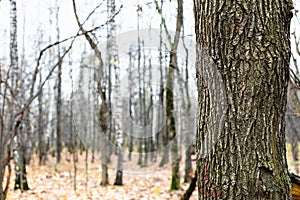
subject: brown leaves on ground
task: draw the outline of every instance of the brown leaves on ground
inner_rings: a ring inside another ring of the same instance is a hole
[[[21,200],[34,199],[49,199],[53,200],[57,199],[61,200],[86,199],[113,200],[147,200],[151,199],[163,200],[180,199],[184,192],[184,190],[188,188],[189,184],[181,184],[183,190],[175,191],[170,191],[171,166],[165,167],[154,172],[141,174],[125,173],[123,175],[123,182],[124,186],[113,186],[116,174],[116,170],[109,169],[109,185],[105,187],[100,186],[101,176],[101,164],[98,160],[91,164],[89,157],[88,168],[87,172],[85,169],[84,154],[79,156],[79,160],[77,164],[76,191],[74,191],[74,170],[72,161],[66,161],[66,153],[60,165],[55,165],[55,159],[49,156],[46,166],[39,166],[37,156],[33,156],[31,165],[27,166],[28,180],[29,186],[31,190],[22,193],[19,190],[15,191],[13,190],[14,180],[14,175],[13,173],[10,183],[10,188],[7,197],[8,200],[15,199]],[[195,190],[191,199],[197,199],[197,192]],[[181,167],[181,177],[183,177],[183,167]],[[71,159],[70,155],[67,156]]]

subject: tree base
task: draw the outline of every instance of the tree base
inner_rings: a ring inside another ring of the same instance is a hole
[[[25,183],[24,181],[23,186],[21,189],[21,185],[17,183],[15,183],[14,188],[14,190],[18,190],[19,189],[25,191],[31,190],[30,189],[28,185],[26,181]]]
[[[16,177],[14,186],[14,190],[18,190],[19,189],[23,191],[31,190],[30,189],[28,185],[26,175],[23,176],[22,185],[21,184],[21,177],[19,176]]]
[[[122,171],[118,170],[117,173],[116,180],[114,184],[115,185],[122,186],[123,185],[122,180],[122,175],[123,175]]]

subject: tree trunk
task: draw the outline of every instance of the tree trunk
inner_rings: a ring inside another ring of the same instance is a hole
[[[199,124],[197,136],[197,162],[199,199],[291,199],[291,189],[286,160],[285,135],[285,116],[289,71],[290,51],[289,34],[292,2],[288,0],[263,1],[259,0],[249,1],[201,0],[194,0],[197,44],[197,70],[199,98]],[[224,121],[218,115],[224,113]],[[215,119],[220,119],[217,125]],[[216,108],[215,104],[222,105]]]
[[[121,92],[120,89],[120,69],[118,53],[117,38],[116,31],[117,27],[114,18],[110,20],[109,35],[108,39],[110,44],[110,48],[108,54],[109,67],[114,69],[115,75],[115,91],[114,89],[115,95],[116,108],[115,115],[115,127],[116,133],[115,131],[116,141],[116,149],[118,157],[117,160],[117,170],[116,177],[114,185],[123,185],[122,176],[123,178],[123,144],[124,138],[122,128],[122,121],[121,117],[122,107],[122,100],[120,97]],[[116,7],[115,0],[110,0],[108,6],[110,16],[113,16],[116,12]]]
[[[164,64],[163,58],[167,55],[163,55],[163,51],[162,51],[164,43],[163,38],[163,22],[161,19],[160,30],[160,39],[159,54],[160,78],[159,97],[160,105],[163,106],[164,106],[165,99],[164,74],[164,70],[163,62]],[[168,142],[169,144],[168,137],[168,128],[166,123],[166,127],[161,130],[161,134],[157,134],[157,135],[161,135],[162,143],[163,147],[162,152],[162,156],[161,160],[159,164],[159,167],[163,167],[165,164],[169,163],[169,147]],[[163,121],[160,119],[162,114],[162,110],[158,110],[158,122]],[[162,10],[163,8],[163,0],[161,0],[160,8],[158,9]],[[157,150],[159,147],[159,142],[157,142]],[[159,137],[158,136],[157,141],[159,141]],[[159,122],[157,126],[159,127]]]
[[[46,159],[46,145],[45,138],[43,118],[44,114],[43,107],[43,91],[41,91],[38,97],[38,116],[38,137],[39,159],[39,165],[45,165]],[[41,71],[40,74],[40,80],[42,75],[41,76]]]
[[[172,169],[171,190],[176,190],[180,189],[180,183],[179,164],[180,159],[178,153],[178,143],[176,135],[176,131],[174,111],[173,87],[174,81],[174,71],[179,70],[177,64],[177,53],[176,53],[179,41],[182,26],[183,22],[183,0],[177,0],[178,4],[177,12],[176,31],[170,53],[170,60],[168,74],[167,78],[166,99],[167,124],[169,134],[169,138],[171,141],[171,149]]]
[[[57,45],[58,59],[60,63],[59,63],[57,71],[57,91],[56,110],[57,114],[56,118],[56,143],[57,163],[60,163],[61,159],[62,144],[61,143],[61,119],[62,121],[61,113],[62,99],[61,95],[62,81],[61,74],[62,76],[62,64],[60,52],[60,47],[61,46]],[[59,10],[58,3],[56,0],[56,10],[57,8],[56,15],[56,27],[57,41],[59,41],[60,37],[60,33],[58,21]]]
[[[100,185],[103,186],[107,186],[108,182],[108,165],[107,167],[108,161],[109,152],[108,150],[109,142],[108,135],[108,131],[110,131],[107,126],[107,121],[108,115],[107,104],[106,102],[102,102],[99,114],[99,123],[104,135],[103,135],[101,147],[101,159],[102,163],[101,167],[102,171],[102,179]],[[105,90],[104,92],[103,90],[103,98],[106,100]]]
[[[26,165],[24,147],[25,146],[23,142],[22,138],[24,134],[22,128],[23,113],[19,115],[15,121],[13,132],[14,132],[13,145],[13,154],[15,169],[15,181],[14,190],[20,189],[21,191],[28,190],[29,190],[26,174]]]

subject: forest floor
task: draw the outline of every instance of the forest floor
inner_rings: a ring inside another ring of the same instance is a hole
[[[190,183],[183,183],[183,178],[181,180],[181,185],[182,189],[177,191],[170,191],[171,169],[170,165],[167,166],[147,173],[123,173],[123,186],[113,186],[116,174],[116,170],[112,169],[108,170],[110,184],[106,187],[99,186],[101,179],[101,162],[96,160],[91,164],[91,157],[88,158],[88,166],[86,171],[85,153],[78,155],[78,161],[76,164],[77,169],[76,182],[76,192],[74,189],[74,164],[71,155],[63,152],[61,164],[56,165],[56,157],[49,156],[45,166],[39,166],[38,161],[38,157],[34,155],[29,166],[27,166],[27,177],[30,189],[31,190],[21,193],[21,190],[13,191],[14,181],[14,169],[12,172],[7,199],[12,200],[16,199],[21,200],[32,200],[36,199],[43,200],[81,200],[85,199],[92,200],[154,200],[178,200],[182,196]],[[289,146],[287,149],[287,158],[290,171],[299,174],[299,162],[292,161],[292,156]],[[197,187],[192,196],[191,200],[198,199]],[[184,173],[184,164],[181,162],[180,174],[182,178]],[[13,170],[13,162],[11,162]]]
[[[181,185],[182,189],[177,191],[170,191],[171,169],[170,165],[148,173],[135,174],[133,173],[123,173],[123,186],[113,186],[116,174],[116,170],[110,169],[108,170],[110,184],[106,187],[99,186],[101,179],[101,164],[98,160],[93,163],[90,162],[91,158],[88,158],[88,170],[86,170],[85,153],[81,155],[79,154],[77,165],[76,185],[76,192],[74,189],[74,165],[72,161],[72,157],[66,153],[62,153],[62,162],[56,166],[56,158],[49,156],[45,166],[39,166],[38,162],[38,158],[35,154],[32,158],[31,163],[27,168],[27,177],[30,190],[22,193],[20,190],[15,191],[13,190],[14,182],[14,169],[12,172],[7,199],[11,200],[15,199],[22,200],[44,199],[55,200],[91,199],[108,200],[162,200],[180,199],[189,185],[189,183],[184,183],[182,178]],[[197,199],[197,188],[190,199]],[[181,178],[184,174],[184,166],[181,162]],[[11,165],[13,170],[13,161]]]

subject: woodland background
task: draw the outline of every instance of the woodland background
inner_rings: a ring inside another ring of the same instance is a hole
[[[8,199],[180,199],[193,181],[195,174],[195,141],[198,105],[196,79],[193,54],[195,39],[194,15],[192,2],[155,0],[151,1],[124,1],[120,0],[86,1],[45,0],[41,1],[27,0],[22,1],[10,0],[0,0],[0,7],[0,81],[0,142],[0,173],[1,189]],[[298,17],[299,1],[295,1],[291,29],[292,58],[290,67],[291,79],[288,90],[288,100],[286,118],[287,154],[289,169],[299,175],[299,129],[300,99],[299,95],[300,37],[300,21]],[[172,51],[177,42],[182,50],[176,61],[179,65],[173,72],[173,82],[169,80],[169,67],[173,57]],[[152,33],[158,34],[159,42],[150,46]],[[122,43],[123,36],[130,40],[128,47]],[[16,187],[15,176],[19,173],[20,184]],[[196,189],[190,199],[198,199],[198,194]],[[22,183],[26,178],[30,191]],[[175,134],[169,135],[171,125]],[[177,10],[181,2],[182,13]],[[178,20],[180,25],[178,33]]]

